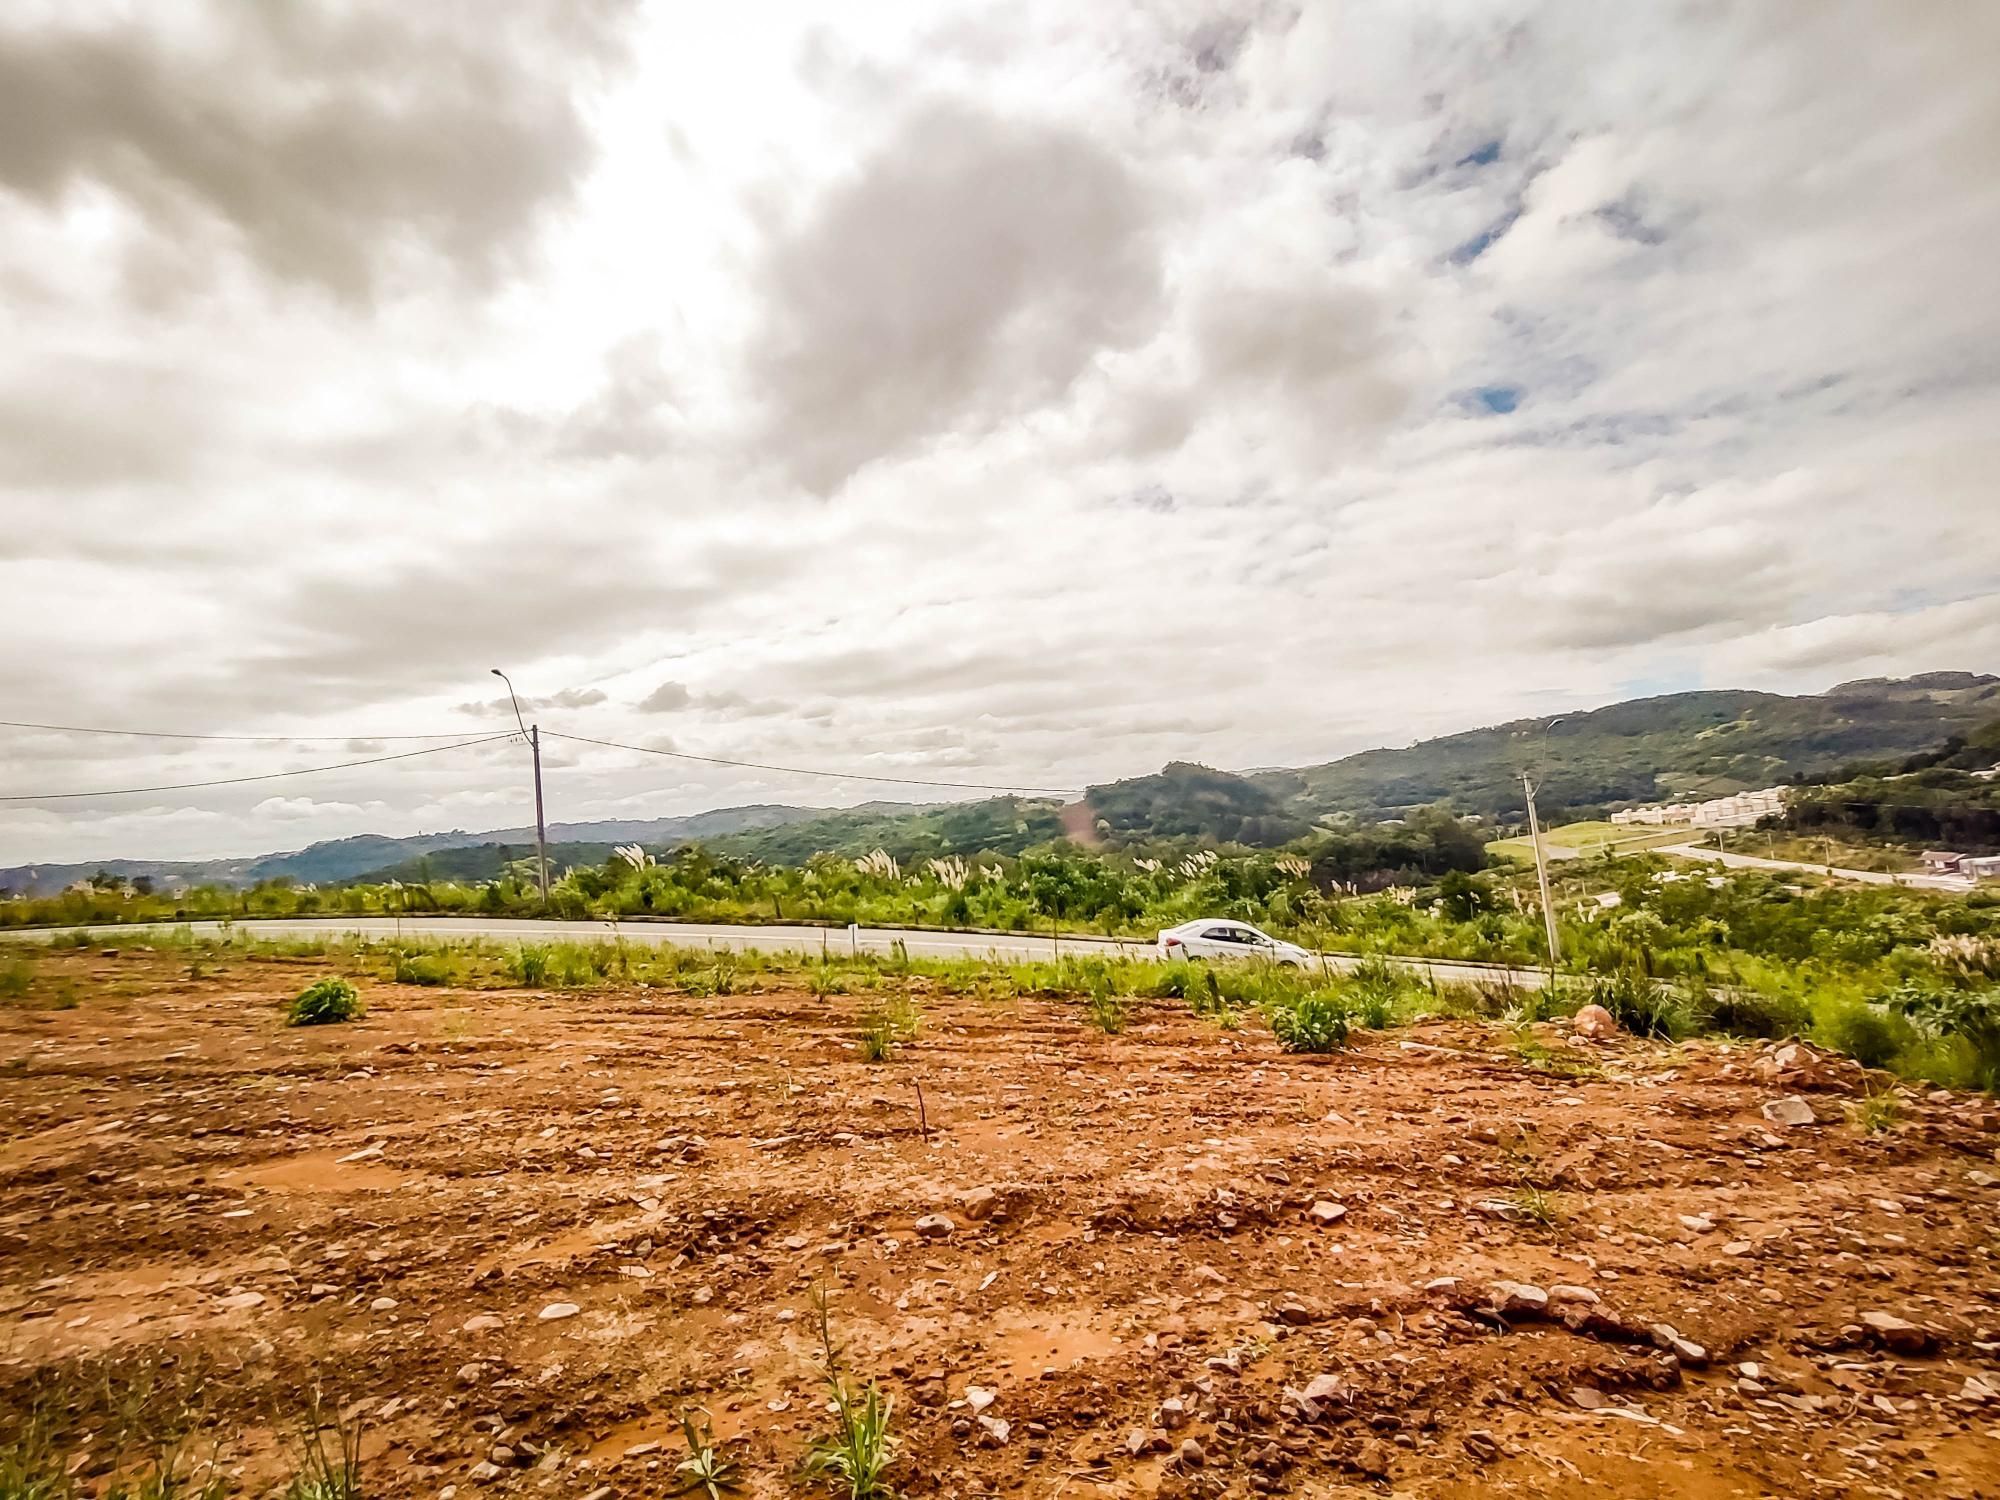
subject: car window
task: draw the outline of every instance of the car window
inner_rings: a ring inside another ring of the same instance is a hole
[[[1239,943],[1244,940],[1239,930],[1231,927],[1212,927],[1203,932],[1202,936],[1210,940]]]

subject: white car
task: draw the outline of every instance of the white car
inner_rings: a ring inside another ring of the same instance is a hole
[[[1284,966],[1304,968],[1314,955],[1298,945],[1279,940],[1246,923],[1231,920],[1213,919],[1189,922],[1159,932],[1157,944],[1161,959],[1258,959]]]

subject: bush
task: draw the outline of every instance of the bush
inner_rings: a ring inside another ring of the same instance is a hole
[[[1832,1049],[1848,1055],[1868,1068],[1885,1068],[1912,1040],[1913,1027],[1886,1007],[1856,1001],[1833,1006],[1822,1017],[1817,1028],[1818,1039]]]
[[[1324,1053],[1335,1051],[1346,1045],[1349,1029],[1349,1013],[1344,999],[1335,992],[1320,990],[1306,993],[1271,1010],[1271,1026],[1282,1048],[1289,1052]]]
[[[1125,1029],[1127,1018],[1125,1005],[1106,983],[1100,981],[1093,984],[1087,1003],[1086,1014],[1091,1024],[1106,1035],[1117,1035]]]
[[[1798,997],[1741,989],[1727,989],[1714,994],[1707,1003],[1704,1020],[1708,1029],[1739,1037],[1777,1039],[1803,1035],[1811,1026],[1811,1009]]]
[[[17,998],[26,994],[34,977],[34,968],[29,960],[16,958],[0,963],[0,998]]]
[[[441,953],[397,953],[394,972],[395,982],[420,986],[441,986],[451,983],[452,975],[449,960]]]
[[[2000,1092],[2000,986],[1974,991],[1929,991],[1906,986],[1889,1002],[1893,1008],[1932,1036],[1960,1039],[1970,1047],[1976,1062],[1980,1086]]]
[[[1638,1036],[1678,1039],[1689,1035],[1694,1028],[1692,1019],[1679,997],[1661,983],[1625,969],[1615,975],[1595,979],[1590,985],[1588,999],[1608,1011],[1624,1030]]]
[[[344,979],[330,977],[316,981],[292,1000],[287,1009],[287,1024],[297,1026],[346,1022],[358,1018],[364,1010],[354,986]]]

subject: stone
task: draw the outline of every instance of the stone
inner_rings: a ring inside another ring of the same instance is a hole
[[[1379,1479],[1387,1477],[1391,1468],[1388,1449],[1379,1441],[1371,1439],[1363,1442],[1353,1458],[1353,1466],[1366,1477]]]
[[[1503,1451],[1498,1441],[1488,1431],[1474,1430],[1464,1434],[1461,1440],[1462,1446],[1469,1456],[1480,1462],[1490,1462],[1499,1458]]]
[[[1684,1337],[1673,1325],[1660,1323],[1650,1326],[1649,1332],[1656,1346],[1672,1354],[1684,1364],[1695,1367],[1705,1366],[1709,1355],[1704,1347]]]
[[[1319,1223],[1329,1225],[1338,1222],[1346,1216],[1346,1207],[1328,1200],[1319,1200],[1314,1203],[1309,1211],[1310,1217]]]
[[[1683,1214],[1678,1216],[1682,1226],[1690,1232],[1698,1234],[1710,1232],[1716,1227],[1713,1219],[1705,1215],[1691,1215]]]
[[[991,1389],[969,1384],[965,1390],[965,1399],[972,1412],[976,1415],[984,1411],[993,1404],[997,1397],[997,1392]]]
[[[1278,1320],[1289,1326],[1307,1326],[1321,1320],[1322,1314],[1316,1307],[1297,1299],[1286,1300],[1276,1309]]]
[[[462,1331],[473,1334],[498,1330],[504,1326],[503,1320],[498,1316],[487,1313],[480,1313],[472,1316],[466,1320],[462,1326]]]
[[[958,1206],[969,1221],[980,1222],[992,1216],[999,1206],[999,1196],[992,1187],[982,1185],[962,1192],[957,1197]]]
[[[939,1213],[935,1213],[918,1218],[913,1226],[917,1234],[925,1238],[938,1239],[948,1237],[955,1232],[957,1225],[949,1216]]]
[[[486,1373],[486,1367],[478,1362],[469,1362],[458,1368],[456,1378],[461,1385],[474,1385],[482,1381]]]
[[[1182,1466],[1188,1468],[1201,1468],[1205,1463],[1205,1453],[1198,1441],[1191,1436],[1181,1442],[1178,1452],[1178,1459]]]
[[[1319,1405],[1332,1403],[1345,1404],[1350,1398],[1350,1389],[1346,1381],[1338,1374],[1323,1373],[1310,1380],[1301,1394],[1306,1401]]]
[[[1815,1123],[1815,1115],[1809,1102],[1799,1095],[1791,1095],[1765,1103],[1762,1109],[1763,1118],[1773,1123],[1789,1127],[1809,1126]]]
[[[1574,1285],[1558,1284],[1551,1287],[1548,1292],[1549,1303],[1553,1306],[1576,1305],[1595,1307],[1601,1304],[1602,1298],[1592,1289]]]
[[[1573,1019],[1573,1028],[1576,1035],[1592,1040],[1602,1040],[1617,1035],[1620,1029],[1616,1020],[1605,1007],[1595,1004],[1590,1004],[1580,1008]]]
[[[501,1443],[496,1443],[490,1449],[487,1455],[488,1462],[505,1467],[514,1463],[517,1456],[515,1450],[511,1446]]]
[[[399,1305],[398,1299],[385,1295],[373,1298],[369,1304],[369,1310],[373,1312],[385,1312],[395,1310]]]
[[[539,1321],[553,1321],[565,1319],[578,1315],[581,1310],[579,1305],[569,1302],[553,1302],[543,1307],[538,1314]]]
[[[1503,1280],[1494,1283],[1492,1289],[1493,1308],[1504,1316],[1531,1316],[1547,1313],[1550,1297],[1545,1289],[1529,1284]]]
[[[1158,1425],[1169,1431],[1176,1431],[1187,1424],[1188,1414],[1185,1402],[1176,1396],[1162,1402],[1156,1415]]]
[[[1752,1253],[1755,1248],[1754,1242],[1747,1240],[1737,1240],[1725,1243],[1721,1248],[1723,1254],[1732,1257],[1739,1257]]]
[[[980,1446],[995,1448],[1004,1446],[1009,1439],[1011,1432],[1011,1425],[1006,1419],[982,1415],[975,1419],[981,1429]]]
[[[487,1483],[499,1477],[502,1472],[501,1468],[488,1460],[480,1460],[469,1472],[469,1478],[476,1482]]]
[[[1599,1410],[1610,1404],[1602,1392],[1592,1387],[1576,1387],[1569,1392],[1569,1398],[1574,1405],[1585,1411],[1594,1411]]]
[[[262,1305],[266,1301],[265,1294],[253,1291],[246,1291],[226,1296],[219,1299],[220,1306],[229,1310],[248,1310]]]
[[[1935,1352],[1939,1343],[1937,1335],[1925,1328],[1883,1311],[1872,1311],[1861,1314],[1859,1321],[1872,1340],[1893,1352],[1915,1356],[1927,1355]]]

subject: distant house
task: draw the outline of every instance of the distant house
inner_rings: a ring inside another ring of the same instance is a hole
[[[1989,855],[1985,856],[1968,856],[1961,859],[1958,868],[1959,872],[1977,879],[2000,879],[2000,855]]]
[[[1925,850],[1921,856],[1921,862],[1926,870],[1939,873],[1951,873],[1960,871],[1966,856],[1957,852],[1937,850]]]

